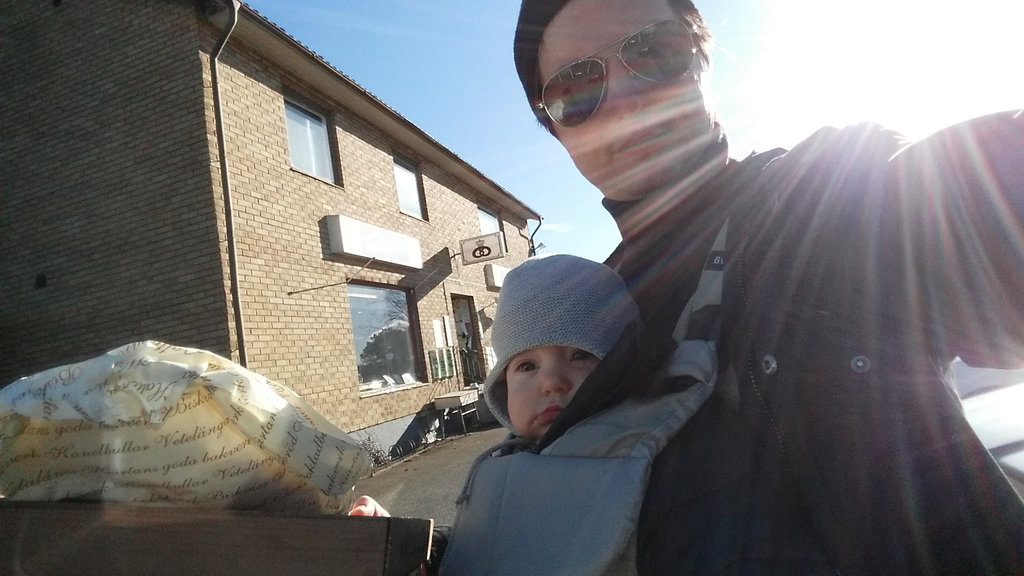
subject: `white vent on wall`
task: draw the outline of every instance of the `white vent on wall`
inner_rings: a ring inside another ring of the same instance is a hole
[[[381,261],[418,269],[422,269],[423,263],[419,239],[341,215],[328,215],[326,219],[330,250],[332,253],[374,258]]]
[[[486,264],[484,267],[485,281],[488,288],[500,289],[503,284],[504,278],[510,269],[496,264]]]

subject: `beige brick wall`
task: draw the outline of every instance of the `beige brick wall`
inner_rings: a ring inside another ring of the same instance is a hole
[[[50,2],[0,2],[2,80],[0,87],[3,119],[0,152],[0,384],[59,363],[92,356],[130,341],[153,338],[228,352],[225,302],[212,190],[195,9],[192,2]],[[35,288],[38,275],[46,275],[46,288]]]
[[[328,94],[321,94],[244,48],[230,45],[222,59],[222,81],[233,192],[249,367],[294,389],[345,430],[357,430],[418,412],[436,395],[456,389],[462,384],[454,378],[430,383],[424,348],[434,347],[432,320],[452,315],[451,294],[470,295],[479,309],[492,304],[497,294],[484,287],[483,264],[464,266],[456,255],[459,239],[480,235],[477,205],[498,210],[470,187],[396,143],[393,138],[356,116]],[[360,396],[347,289],[343,282],[349,279],[412,290],[413,316],[421,348],[417,379],[427,384],[389,393]],[[421,270],[367,262],[330,254],[324,217],[337,213],[418,238],[425,263]],[[290,167],[285,119],[285,96],[327,116],[342,184],[329,184]],[[393,171],[395,153],[419,163],[428,217],[426,221],[400,213]],[[526,221],[514,218],[504,224],[512,255],[501,264],[524,259],[528,251]]]
[[[50,366],[92,356],[127,342],[150,338],[209,350],[238,360],[227,260],[225,206],[218,161],[210,56],[219,31],[201,18],[190,1],[131,2],[100,0],[93,2],[21,2],[0,4],[4,38],[0,45],[6,80],[0,86],[5,118],[0,163],[0,377],[5,382]],[[456,379],[431,382],[424,349],[434,348],[433,320],[452,316],[451,295],[470,296],[481,313],[483,342],[489,342],[489,319],[497,294],[484,286],[483,264],[464,266],[456,253],[461,239],[479,235],[478,204],[501,214],[511,256],[495,263],[509,267],[527,257],[526,221],[502,212],[469,185],[396,143],[395,139],[351,112],[330,94],[320,93],[244,46],[229,42],[219,67],[248,367],[296,390],[326,417],[348,431],[361,429],[417,413],[437,395],[460,387]],[[418,386],[372,395],[360,395],[346,280],[355,276],[357,280],[409,290],[413,304],[411,318],[419,344]],[[330,254],[324,217],[336,213],[419,238],[425,265],[418,271]],[[322,181],[290,168],[285,116],[285,94],[328,115],[340,177],[336,184]],[[396,152],[419,163],[428,217],[422,220],[399,213],[392,164]],[[37,274],[46,274],[46,288],[34,288]]]

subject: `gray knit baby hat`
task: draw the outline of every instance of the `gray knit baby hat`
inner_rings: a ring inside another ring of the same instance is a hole
[[[625,285],[615,272],[603,264],[572,255],[552,255],[530,258],[507,273],[500,291],[491,334],[491,343],[498,360],[484,382],[484,398],[492,413],[501,424],[514,432],[508,416],[507,387],[504,369],[513,357],[528,349],[545,346],[568,346],[586,350],[601,359],[610,351],[627,325],[638,318],[638,311]]]

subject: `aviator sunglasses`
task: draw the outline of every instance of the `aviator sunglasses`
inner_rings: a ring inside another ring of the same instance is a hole
[[[651,24],[593,53],[562,68],[546,81],[541,91],[541,100],[537,107],[545,111],[552,120],[564,127],[578,126],[590,118],[598,109],[607,88],[606,58],[598,55],[618,46],[616,55],[630,73],[651,82],[662,83],[681,78],[691,68],[696,50],[689,25],[677,20],[667,20]]]

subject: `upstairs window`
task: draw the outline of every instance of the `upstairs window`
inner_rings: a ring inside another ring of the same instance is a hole
[[[285,105],[290,158],[291,165],[298,170],[328,182],[336,183],[335,174],[330,146],[326,119],[321,115],[286,100]]]
[[[482,207],[478,207],[478,218],[480,227],[481,235],[485,235],[495,233],[501,233],[500,237],[503,249],[507,254],[508,250],[504,234],[502,233],[500,219],[496,214]]]
[[[399,208],[402,213],[415,217],[422,220],[426,220],[426,216],[420,183],[421,179],[416,164],[409,160],[395,156],[394,161],[394,172],[398,196]]]
[[[496,232],[500,232],[500,223],[497,215],[483,208],[478,207],[478,217],[480,226],[480,230],[482,235],[488,234]]]

